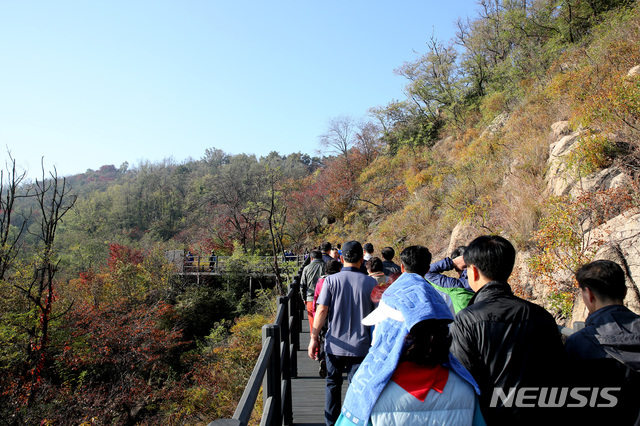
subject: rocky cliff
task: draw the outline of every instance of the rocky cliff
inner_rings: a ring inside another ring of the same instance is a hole
[[[584,129],[571,129],[568,121],[560,121],[551,125],[548,164],[546,176],[546,187],[542,195],[546,198],[564,196],[574,200],[589,194],[620,189],[629,189],[633,180],[623,169],[614,162],[610,166],[586,175],[576,173],[568,164],[572,154],[594,133]],[[625,303],[631,310],[640,314],[640,208],[632,206],[600,224],[587,220],[581,222],[583,252],[588,253],[591,260],[609,259],[620,264],[626,272],[628,290]],[[570,326],[576,321],[584,321],[588,313],[575,284],[572,271],[568,268],[553,270],[553,280],[556,284],[555,289],[533,277],[528,262],[534,252],[520,249],[511,281],[515,291],[550,310],[556,315],[558,322]],[[451,252],[457,246],[464,245],[477,236],[487,232],[468,224],[459,223],[452,232],[447,253]],[[573,306],[571,314],[560,314],[550,295],[559,288],[566,293],[573,293]],[[640,65],[628,71],[630,76],[640,73]],[[607,135],[608,139],[619,140],[620,135]],[[500,127],[505,126],[505,117],[500,116]],[[496,126],[490,126],[486,132],[492,132]]]

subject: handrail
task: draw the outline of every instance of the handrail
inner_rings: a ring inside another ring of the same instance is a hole
[[[190,257],[185,256],[181,250],[174,250],[166,253],[166,257],[169,262],[175,265],[176,270],[181,274],[224,274],[228,272],[228,264],[232,256],[191,255]],[[246,272],[267,273],[273,270],[274,256],[255,256],[259,261],[251,266],[247,265]],[[284,264],[295,262],[298,269],[304,262],[304,255],[290,255],[288,256],[278,256],[278,260]]]
[[[263,326],[262,331],[262,348],[256,364],[241,398],[231,419],[220,419],[212,422],[207,426],[247,426],[256,403],[261,385],[263,388],[263,411],[260,425],[293,425],[293,413],[291,387],[291,379],[297,377],[297,362],[295,353],[299,348],[299,336],[302,318],[302,305],[299,293],[299,284],[302,270],[301,266],[297,275],[290,284],[289,290],[286,296],[278,298],[278,307],[275,318],[274,323]]]

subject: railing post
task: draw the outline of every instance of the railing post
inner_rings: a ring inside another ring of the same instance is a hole
[[[298,274],[291,283],[291,288],[292,292],[291,297],[291,306],[290,310],[291,314],[294,318],[292,322],[292,328],[291,333],[292,339],[291,344],[292,342],[295,351],[300,351],[300,343],[301,319],[302,318],[300,306],[302,305],[300,302],[300,278]],[[295,376],[293,377],[297,377],[297,370]]]
[[[291,379],[291,364],[292,358],[295,358],[295,354],[292,355],[290,341],[291,331],[289,326],[291,319],[289,314],[288,297],[279,297],[278,301],[283,310],[283,323],[281,328],[282,346],[283,351],[282,356],[282,380],[285,384],[286,388],[285,387],[283,406],[283,424],[287,426],[291,425],[293,421]]]
[[[268,324],[263,327],[263,345],[270,336],[275,342],[268,364],[267,371],[263,385],[263,391],[264,405],[267,406],[269,397],[272,399],[273,414],[272,418],[281,421],[282,417],[281,406],[282,408],[281,393],[281,382],[280,359],[280,342],[281,344],[280,327],[276,324]]]
[[[299,310],[298,311],[298,330],[302,332],[302,322],[304,319],[304,314],[306,310],[306,294],[304,300],[298,299]],[[298,272],[297,277],[298,288],[300,288],[300,285],[302,274],[304,267],[301,267]],[[298,351],[299,349],[299,341],[298,343]]]
[[[290,341],[290,375],[293,379],[298,377],[297,364],[297,351],[300,345],[300,331],[298,323],[298,309],[296,303],[298,299],[294,290],[290,292],[291,297],[288,298],[289,314],[290,316],[289,321],[290,327],[289,331]]]

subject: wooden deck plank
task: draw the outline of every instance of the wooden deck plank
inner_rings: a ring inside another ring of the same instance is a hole
[[[300,336],[300,349],[297,353],[298,373],[298,378],[292,380],[292,393],[293,419],[294,425],[301,426],[324,426],[325,380],[319,376],[319,363],[313,360],[308,357],[307,350],[310,338],[309,331],[309,324],[305,311],[305,316],[302,322],[302,332]],[[342,397],[343,399],[347,388],[347,379],[345,374],[342,390]]]

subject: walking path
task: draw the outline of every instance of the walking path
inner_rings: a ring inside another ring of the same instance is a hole
[[[307,352],[310,338],[309,331],[309,323],[305,311],[302,323],[302,331],[300,337],[300,349],[297,353],[298,373],[298,377],[292,380],[292,389],[293,423],[297,426],[324,426],[325,380],[319,376],[319,363],[309,358]],[[342,391],[343,399],[347,388],[347,379],[345,373]]]

